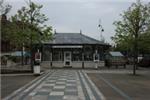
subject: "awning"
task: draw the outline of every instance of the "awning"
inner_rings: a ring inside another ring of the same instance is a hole
[[[11,55],[12,56],[19,56],[17,57],[21,56],[20,57],[22,56],[22,52],[20,51],[14,51],[16,52],[12,52]],[[25,51],[23,53],[24,56],[30,56],[30,53]]]
[[[66,46],[52,46],[52,48],[81,48],[84,47],[80,45],[72,46],[68,45]]]

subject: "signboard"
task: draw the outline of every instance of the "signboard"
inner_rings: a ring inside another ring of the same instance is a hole
[[[35,53],[35,61],[41,61],[41,54],[38,49],[38,52]]]

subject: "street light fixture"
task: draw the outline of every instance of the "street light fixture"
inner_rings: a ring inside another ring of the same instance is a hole
[[[104,32],[104,30],[101,24],[101,20],[99,18],[99,22],[98,27],[100,30],[100,41],[104,42],[104,37],[102,36],[102,32]]]

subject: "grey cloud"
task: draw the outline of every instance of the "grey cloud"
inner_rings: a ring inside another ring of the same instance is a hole
[[[122,11],[127,9],[131,4],[131,2],[96,2],[98,1],[92,2],[91,0],[88,2],[58,2],[51,0],[50,1],[46,0],[33,0],[43,5],[42,13],[46,14],[46,15],[49,19],[50,20],[46,23],[49,25],[52,25],[54,29],[57,29],[57,31],[62,32],[79,32],[80,29],[82,29],[83,33],[94,38],[99,39],[100,31],[99,33],[98,26],[98,21],[100,17],[102,21],[102,24],[105,30],[103,34],[106,39],[106,41],[111,42],[112,42],[110,38],[112,36],[116,33],[114,31],[114,27],[112,24],[114,21],[120,19],[119,14],[123,12]],[[11,12],[10,11],[10,15],[13,15],[15,12],[16,14],[17,9],[21,8],[22,5],[25,5],[25,3],[20,1],[12,2],[14,0],[10,0],[9,3],[13,5],[13,8]]]

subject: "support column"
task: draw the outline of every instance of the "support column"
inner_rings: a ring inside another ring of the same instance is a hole
[[[43,54],[44,50],[44,45],[42,45],[41,48],[41,53],[42,57],[41,55],[41,61],[44,61],[44,55],[43,57],[44,52]]]
[[[50,52],[50,65],[52,68],[52,52]]]
[[[53,63],[53,50],[51,46],[51,51],[50,55],[51,55],[50,59],[50,63],[51,69],[53,65],[52,61]]]
[[[84,47],[83,45],[82,52],[82,68],[84,68]]]

